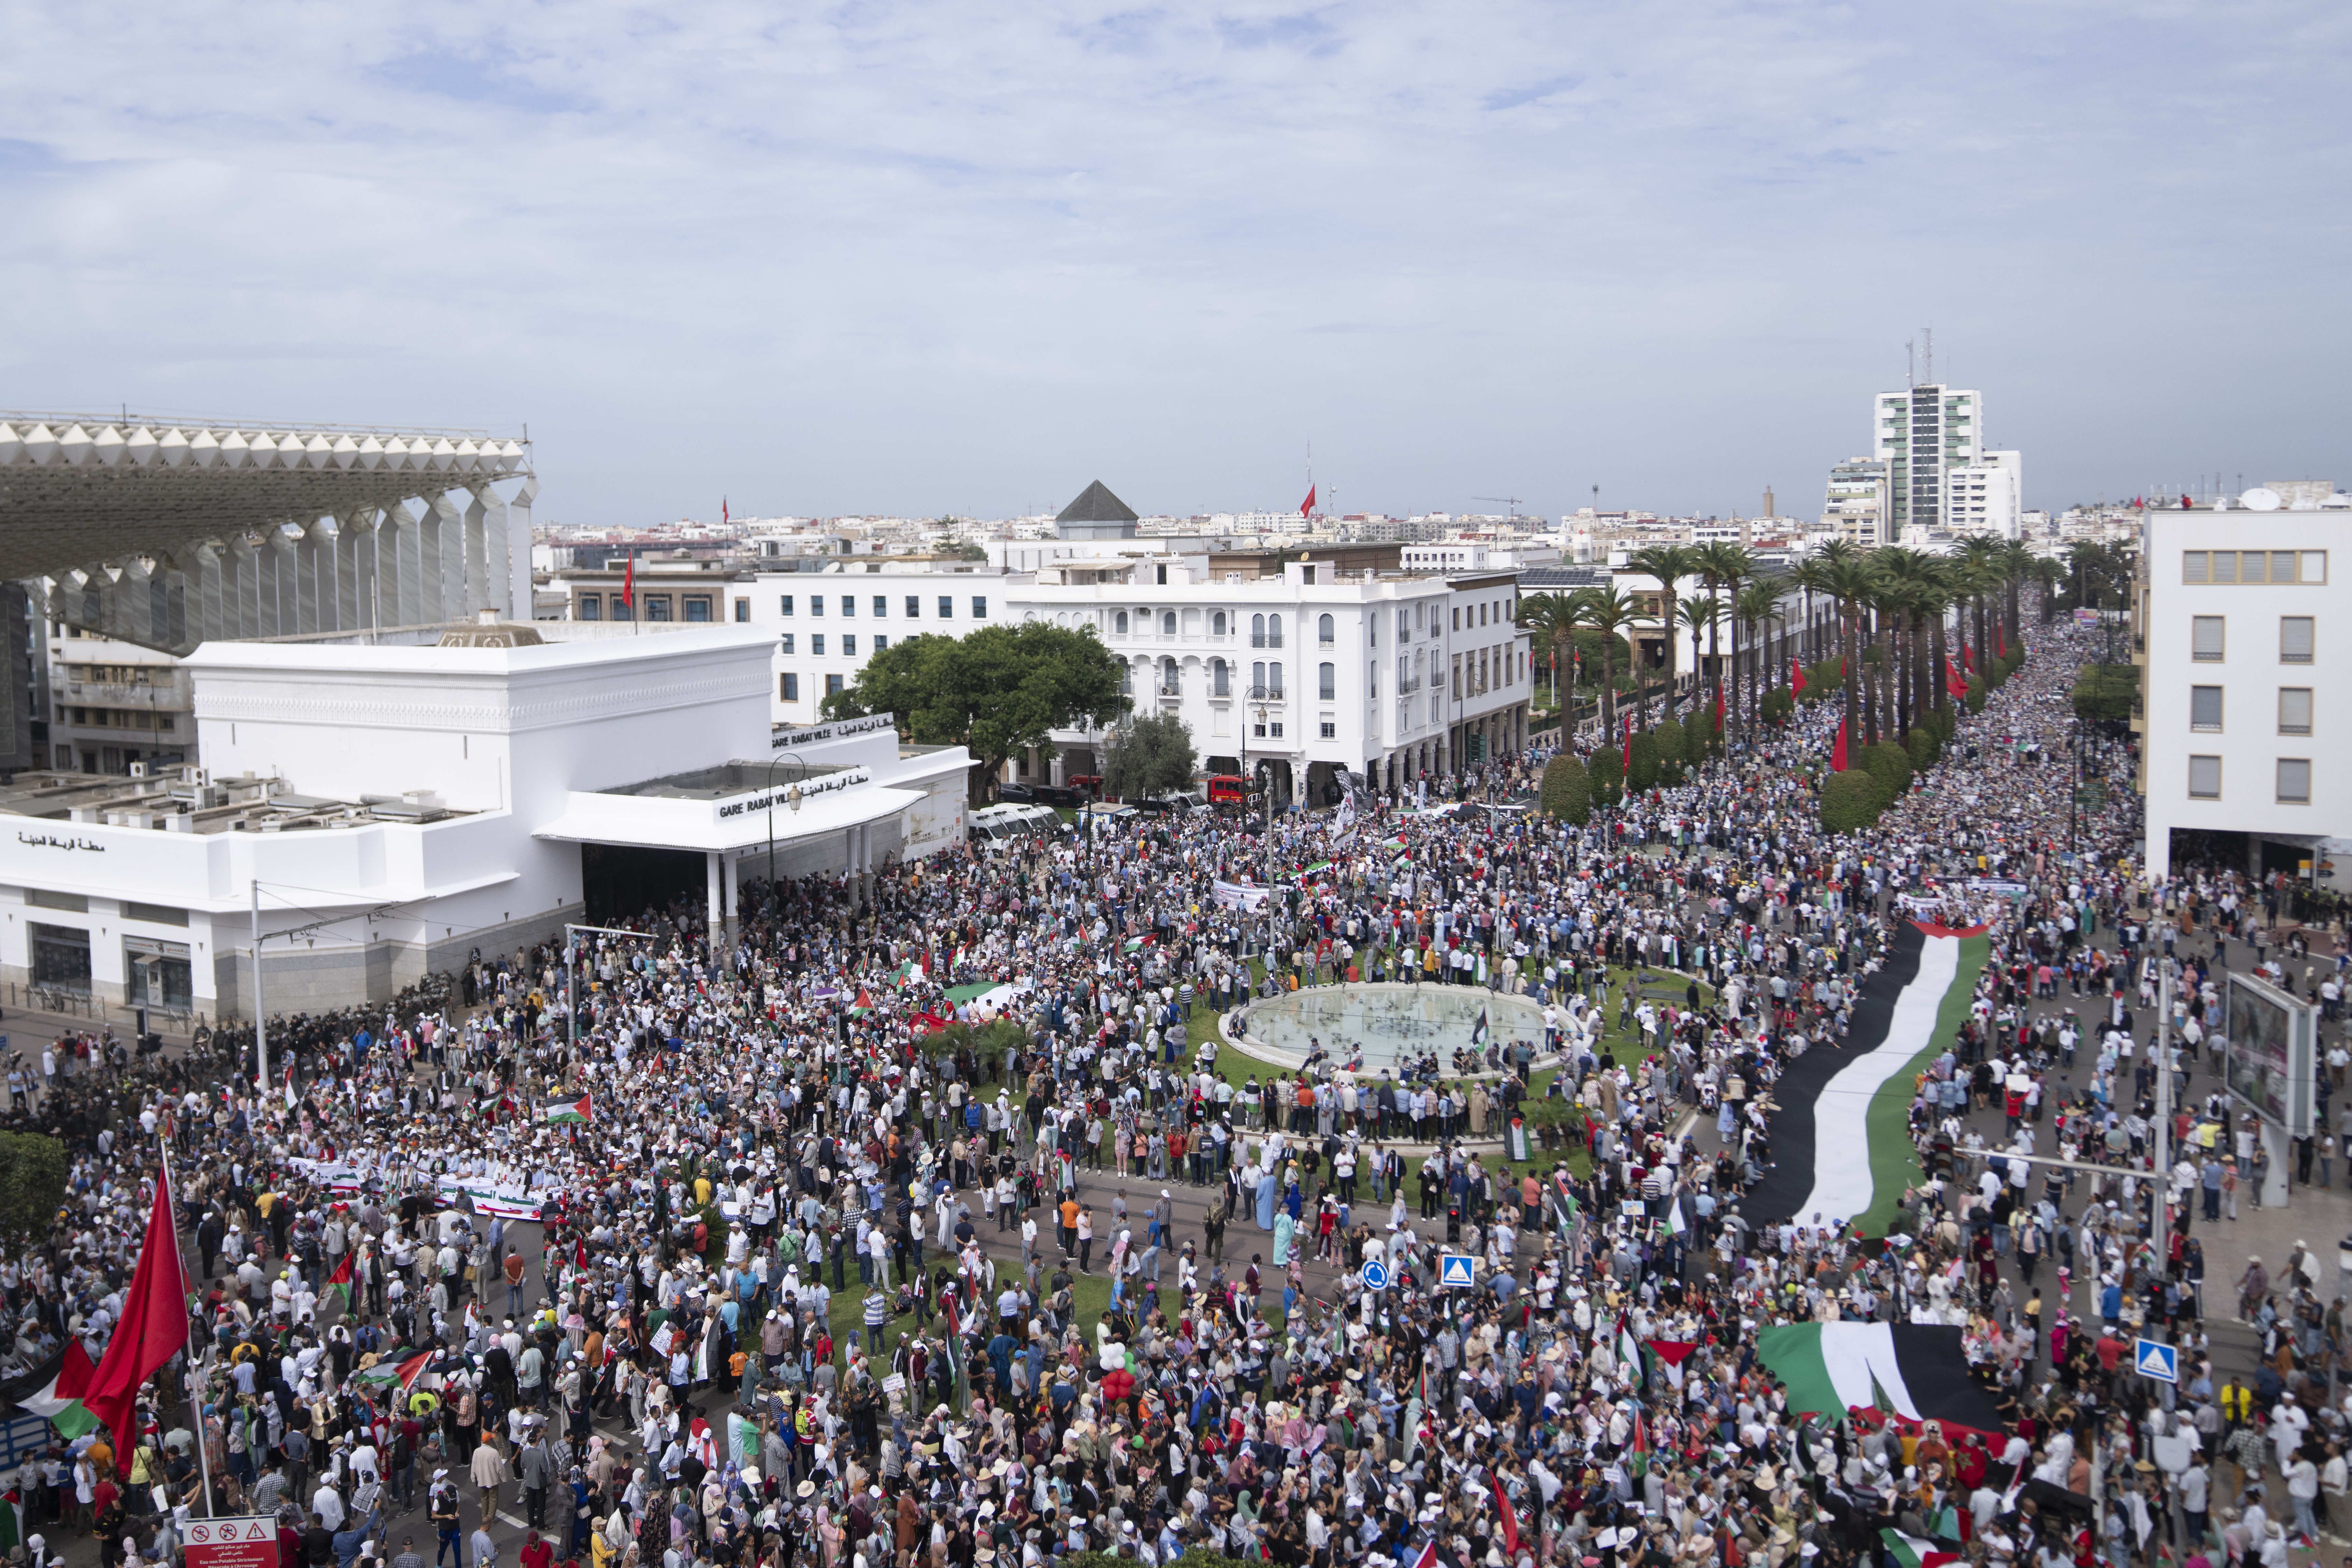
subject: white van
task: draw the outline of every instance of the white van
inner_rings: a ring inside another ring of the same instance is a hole
[[[1020,837],[1041,835],[1060,825],[1060,816],[1052,807],[1036,804],[1007,804],[979,808],[967,814],[969,838],[987,847]]]

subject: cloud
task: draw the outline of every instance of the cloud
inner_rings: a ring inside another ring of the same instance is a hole
[[[1837,6],[1544,5],[1158,7],[856,3],[782,10],[722,0],[707,7],[197,5],[91,41],[79,12],[29,5],[0,64],[0,288],[20,303],[0,348],[14,402],[532,426],[550,516],[622,522],[706,509],[721,489],[766,510],[1013,510],[1097,471],[1139,506],[1256,505],[1292,490],[1307,441],[1359,506],[1402,510],[1510,490],[1556,511],[1589,492],[1667,508],[1730,510],[1773,483],[1785,507],[1808,507],[1828,464],[1866,446],[1868,396],[1902,374],[1902,342],[1929,321],[2003,442],[2027,447],[2032,501],[2147,486],[2183,447],[2267,472],[2325,466],[2336,447],[2318,369],[2347,348],[2331,242],[2345,190],[2345,134],[2327,91],[2345,66],[2346,22],[2332,8],[1997,5],[1958,16]]]

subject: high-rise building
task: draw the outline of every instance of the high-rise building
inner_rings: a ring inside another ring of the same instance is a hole
[[[1952,523],[1947,478],[1952,469],[1977,465],[1982,455],[1982,394],[1930,383],[1877,395],[1874,405],[1874,455],[1888,466],[1892,537],[1909,525],[1948,529]]]
[[[1979,461],[1947,469],[1945,488],[1948,517],[1953,531],[1989,534],[2007,541],[2020,538],[2021,527],[2021,453],[2014,450],[1983,452]]]
[[[1824,528],[1834,529],[1840,537],[1865,551],[1891,542],[1888,465],[1884,459],[1857,457],[1833,467],[1829,475],[1823,516]]]

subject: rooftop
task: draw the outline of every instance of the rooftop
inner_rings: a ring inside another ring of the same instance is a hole
[[[424,824],[471,814],[448,809],[435,792],[417,791],[397,795],[365,795],[353,802],[296,795],[279,779],[246,774],[216,781],[205,769],[184,765],[146,776],[97,775],[44,771],[21,773],[0,790],[0,816],[66,825],[97,824],[199,834],[335,830],[373,823]]]

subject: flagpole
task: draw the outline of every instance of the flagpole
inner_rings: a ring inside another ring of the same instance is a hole
[[[215,1517],[208,1450],[208,1430],[205,1415],[203,1390],[208,1373],[200,1379],[196,1358],[191,1350],[186,1355],[188,1365],[186,1396],[193,1410],[206,1519]],[[167,1211],[171,1213],[171,1137],[168,1130],[158,1133]],[[177,1215],[172,1211],[174,1253],[178,1253]],[[184,1259],[181,1268],[183,1288],[188,1282]],[[189,1338],[194,1341],[193,1327]]]

